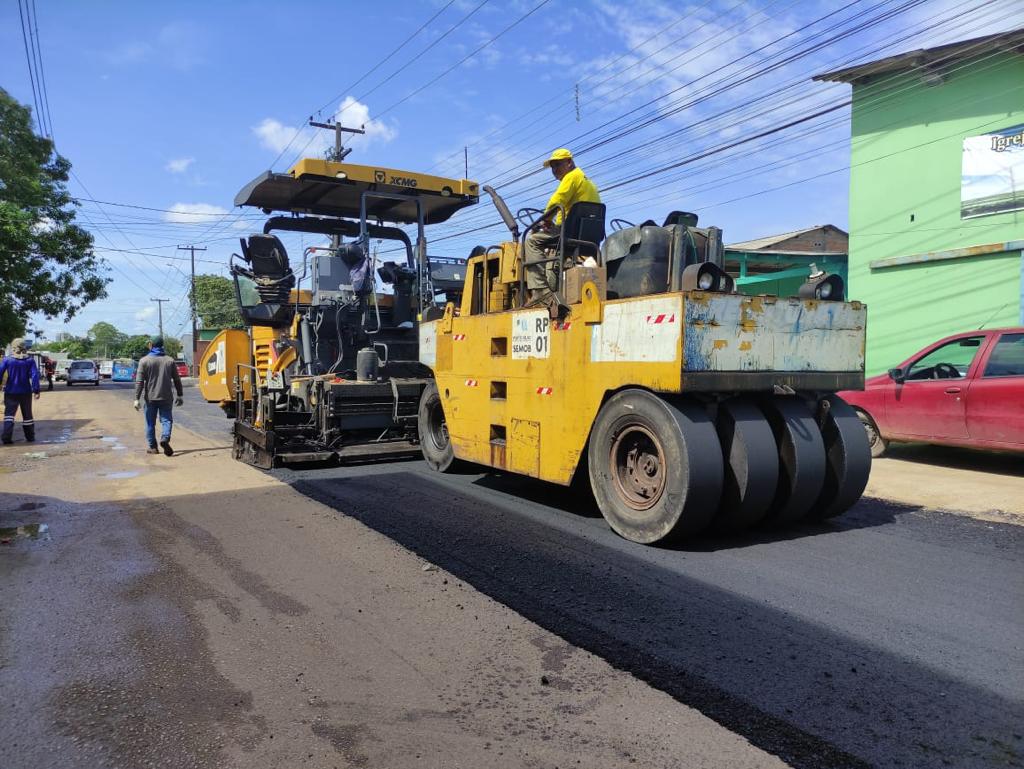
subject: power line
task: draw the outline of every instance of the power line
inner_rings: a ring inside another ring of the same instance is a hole
[[[34,40],[33,49],[36,56],[38,77],[40,88],[42,106],[44,107],[47,130],[47,134],[51,140],[55,141],[53,134],[52,115],[50,109],[46,84],[41,45],[38,29],[38,17],[35,6],[35,0],[30,0],[26,10],[30,12],[29,16],[30,24],[30,40]]]
[[[26,28],[26,24],[22,6],[22,0],[18,0],[19,16],[21,23],[22,34],[31,87],[36,114],[36,122],[39,128],[41,134],[46,135],[46,129],[43,116],[40,106],[41,101],[37,92],[35,73],[32,56],[29,51],[29,41],[30,37]]]
[[[664,137],[659,137],[659,138],[645,143],[634,148],[634,150],[641,149],[647,147],[654,141],[662,140],[660,139]],[[623,153],[620,151],[609,156],[609,159],[614,157],[619,160],[621,160]],[[736,105],[728,109],[718,115],[723,115],[727,113],[732,111],[742,105]],[[767,94],[763,96],[756,99],[749,103],[756,101],[762,100],[773,94]],[[701,125],[707,125],[706,121],[702,120],[700,123],[696,123],[691,125],[690,127]],[[471,223],[464,221],[459,224],[465,225]],[[677,133],[680,131],[686,129],[680,129],[671,133]],[[467,231],[475,231],[479,228],[474,228]],[[933,24],[929,29],[932,27],[937,26]],[[988,3],[984,3],[981,5],[985,5]],[[980,5],[976,7],[981,7]],[[597,162],[602,162],[601,160]],[[943,21],[949,21],[948,20]],[[781,89],[784,90],[786,89]]]
[[[346,94],[394,56],[406,45],[414,39],[428,26],[446,10],[453,4],[455,0],[451,0],[426,21],[392,51],[369,70],[361,76],[338,96],[334,97],[316,111],[318,114],[337,99]],[[270,165],[271,168],[281,159],[301,132],[303,128],[300,126],[295,132],[289,141]],[[468,16],[463,19],[463,21],[468,20],[469,17],[479,9],[479,7]],[[440,39],[424,50],[428,50],[438,43]],[[450,31],[443,34],[442,39],[449,34]],[[334,116],[340,118],[340,112]],[[409,63],[404,66],[408,67]],[[378,87],[382,84],[378,84]]]
[[[535,6],[486,42],[444,71],[407,95],[391,105],[378,114],[378,118],[394,109],[453,71],[478,53],[491,45],[508,32],[517,26],[550,2],[550,0],[543,0]]]

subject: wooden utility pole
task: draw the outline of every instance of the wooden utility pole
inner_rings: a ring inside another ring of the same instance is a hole
[[[151,301],[158,302],[158,323],[159,335],[163,337],[162,304],[164,302],[170,301],[169,299],[151,298]]]
[[[207,247],[197,247],[193,245],[187,246],[177,246],[178,250],[189,250],[191,254],[191,282],[190,295],[192,338],[192,359],[191,372],[193,376],[197,375],[196,365],[197,366],[196,356],[197,346],[197,322],[196,301],[195,278],[195,251],[205,251]]]
[[[335,145],[333,153],[328,159],[333,161],[340,162],[352,151],[352,148],[342,149],[342,133],[365,134],[365,126],[358,129],[345,127],[336,121],[326,123],[314,121],[310,118],[309,123],[310,126],[335,131]]]

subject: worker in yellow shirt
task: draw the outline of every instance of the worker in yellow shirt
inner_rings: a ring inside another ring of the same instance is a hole
[[[527,274],[527,288],[531,290],[530,303],[551,306],[556,285],[555,262],[539,263],[543,260],[552,258],[545,252],[558,248],[562,216],[560,212],[537,229],[529,233],[525,242],[525,259]],[[594,183],[576,166],[569,149],[561,148],[555,150],[543,165],[550,168],[554,176],[560,183],[548,202],[545,212],[558,205],[567,214],[577,202],[601,203],[600,195]]]

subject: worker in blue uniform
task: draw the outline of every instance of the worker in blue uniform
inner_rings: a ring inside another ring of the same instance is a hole
[[[25,441],[35,442],[35,425],[32,410],[32,400],[40,397],[39,371],[34,358],[28,354],[26,343],[22,337],[12,341],[12,354],[0,361],[0,382],[7,381],[4,385],[4,414],[1,438],[3,444],[12,444],[15,418],[20,408]]]

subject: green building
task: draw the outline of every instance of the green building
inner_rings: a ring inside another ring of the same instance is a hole
[[[811,272],[811,267],[839,275],[847,282],[848,234],[834,225],[826,224],[728,245],[724,248],[724,268],[735,278],[738,291],[749,295],[769,294],[794,297]]]
[[[896,365],[923,346],[946,335],[970,329],[1024,325],[1024,33],[1024,29],[924,50],[920,50],[816,76],[815,80],[852,84],[848,296],[868,304],[866,366],[869,377]]]

